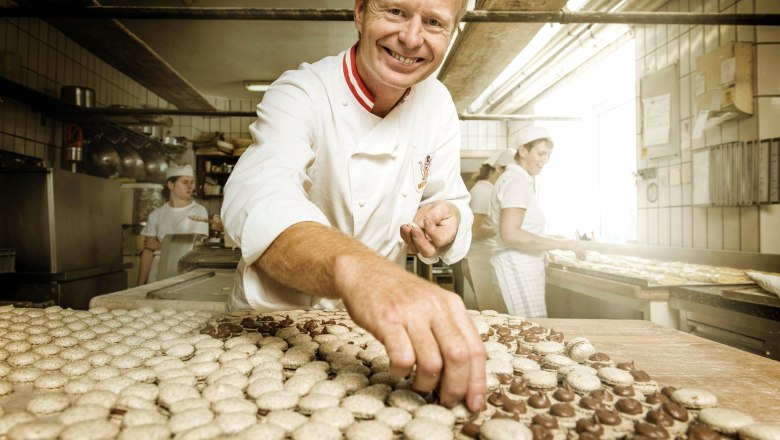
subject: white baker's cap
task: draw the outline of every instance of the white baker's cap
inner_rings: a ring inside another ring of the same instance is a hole
[[[185,176],[194,177],[194,173],[191,165],[187,164],[179,166],[175,164],[171,164],[168,168],[166,172],[166,180],[172,177]]]
[[[506,166],[514,161],[514,156],[516,152],[514,149],[504,149],[495,153],[486,159],[483,163],[488,165],[494,168],[501,166]]]
[[[548,132],[545,128],[536,126],[529,126],[520,132],[519,136],[516,140],[518,147],[522,146],[532,141],[536,140],[550,137]]]

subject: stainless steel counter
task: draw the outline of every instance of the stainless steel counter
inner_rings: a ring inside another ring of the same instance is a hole
[[[89,307],[105,307],[109,309],[129,309],[145,307],[151,307],[157,310],[168,308],[179,310],[205,310],[215,312],[224,312],[227,298],[233,283],[235,269],[197,269],[177,276],[141,286],[94,297],[89,303]]]
[[[767,293],[763,294],[757,286],[697,287],[671,287],[670,294],[670,306],[679,312],[681,330],[738,348],[775,359],[780,361],[780,299]]]

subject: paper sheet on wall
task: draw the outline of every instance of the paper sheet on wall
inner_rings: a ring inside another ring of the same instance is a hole
[[[698,113],[694,126],[692,134],[692,139],[699,139],[701,138],[706,127],[707,122],[709,114],[709,110],[703,110]]]
[[[670,132],[671,98],[670,94],[664,94],[648,98],[643,99],[643,142],[644,146],[664,145],[669,142]]]
[[[720,80],[721,85],[726,85],[731,84],[735,82],[736,64],[736,57],[731,57],[721,61],[721,65]]]
[[[709,182],[710,178],[709,165],[710,150],[701,150],[693,153],[692,159],[693,183],[693,195],[692,200],[694,205],[710,205],[710,188]]]

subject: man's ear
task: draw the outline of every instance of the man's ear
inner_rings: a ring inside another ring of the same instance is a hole
[[[362,26],[362,21],[363,21],[366,8],[366,0],[355,0],[354,13],[354,24],[359,33]]]

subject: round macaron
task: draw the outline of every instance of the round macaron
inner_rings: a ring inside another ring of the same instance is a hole
[[[672,392],[671,397],[672,400],[682,405],[687,409],[696,410],[715,407],[718,405],[718,399],[714,394],[705,390],[694,388],[681,388]]]
[[[705,408],[700,411],[698,417],[698,422],[710,427],[721,434],[728,436],[732,436],[738,432],[741,428],[750,425],[754,423],[753,418],[749,415],[739,411],[731,409],[719,408]]]
[[[743,440],[768,440],[780,438],[780,423],[757,423],[745,426],[739,429],[739,438]]]
[[[610,386],[622,385],[626,386],[632,384],[634,380],[630,372],[614,367],[605,367],[598,369],[597,375],[601,381]]]
[[[536,371],[530,371],[523,374],[522,378],[528,381],[527,386],[529,389],[539,391],[551,391],[557,388],[558,383],[556,374],[546,371],[538,370]]]

